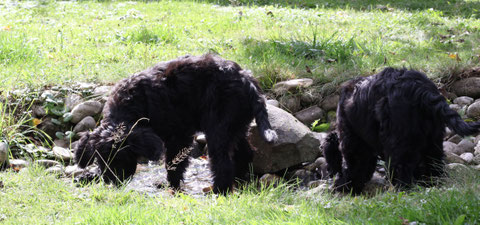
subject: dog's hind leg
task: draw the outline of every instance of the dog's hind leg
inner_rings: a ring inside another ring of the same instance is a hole
[[[351,192],[354,194],[360,193],[365,185],[371,178],[374,172],[376,166],[377,158],[372,149],[359,137],[349,131],[343,130],[342,132],[340,145],[346,166],[334,184],[336,191]]]
[[[211,167],[214,177],[214,182],[213,189],[214,193],[220,193],[224,194],[229,191],[231,191],[235,173],[233,155],[234,157],[235,145],[237,142],[234,137],[226,131],[222,129],[213,129],[206,132],[207,141],[208,147],[208,154],[210,158]]]
[[[165,142],[165,146],[167,150],[166,155],[165,166],[167,170],[167,179],[171,187],[175,189],[179,189],[181,180],[183,180],[183,175],[189,163],[189,148],[193,141],[193,136],[175,136],[169,138]]]
[[[242,180],[246,179],[246,175],[249,171],[249,166],[253,159],[253,151],[250,145],[244,136],[238,140],[235,150],[234,154],[235,174],[235,178]]]

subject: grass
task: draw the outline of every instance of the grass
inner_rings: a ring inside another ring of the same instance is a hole
[[[480,173],[469,170],[453,176],[441,186],[433,188],[419,188],[409,192],[389,192],[379,193],[373,197],[360,196],[354,197],[333,195],[326,192],[311,194],[296,192],[284,184],[276,188],[266,187],[259,191],[253,185],[226,197],[209,195],[202,197],[194,197],[182,194],[172,196],[161,190],[159,196],[148,196],[121,188],[114,188],[100,184],[95,184],[80,188],[75,186],[70,180],[60,180],[53,176],[45,173],[43,168],[32,167],[19,173],[11,172],[0,173],[0,179],[3,183],[0,193],[0,221],[4,224],[176,224],[344,224],[408,224],[413,221],[419,224],[477,224],[480,220]]]
[[[279,0],[136,1],[132,2],[100,1],[78,1],[58,2],[50,0],[12,2],[0,0],[0,96],[6,96],[7,90],[36,89],[45,85],[61,85],[80,81],[110,83],[164,60],[187,54],[215,53],[235,61],[252,70],[266,90],[280,80],[301,77],[315,78],[318,89],[327,82],[337,83],[358,75],[369,75],[387,66],[406,67],[422,70],[435,79],[480,65],[480,0],[375,1],[371,0]],[[0,173],[0,223],[11,224],[245,224],[408,224],[414,222],[429,224],[475,224],[480,222],[480,173],[471,171],[452,175],[443,185],[433,188],[420,188],[407,192],[384,192],[371,197],[341,197],[327,193],[307,194],[293,191],[284,184],[277,188],[269,187],[258,191],[253,186],[225,197],[208,196],[199,198],[180,194],[174,197],[164,193],[154,197],[120,188],[113,188],[99,184],[78,188],[68,180],[60,180],[36,166],[17,173],[10,171]],[[27,99],[15,103],[0,97],[0,135],[2,140],[22,144],[42,140],[42,134],[38,133],[39,138],[31,140],[26,132],[40,132],[28,128],[31,121],[26,112],[31,102]],[[21,112],[19,118],[11,117],[16,112]]]
[[[459,70],[479,65],[480,45],[480,1],[447,1],[433,0],[413,2],[404,0],[392,2],[363,0],[353,1],[307,1],[285,0],[281,1],[249,0],[214,1],[102,2],[58,2],[45,0],[36,2],[0,2],[0,87],[7,89],[84,81],[93,82],[113,82],[152,65],[159,61],[171,59],[184,54],[201,54],[212,52],[233,60],[254,71],[264,88],[269,89],[276,81],[298,77],[313,77],[319,82],[340,81],[359,75],[368,75],[386,66],[408,67],[425,71],[433,78],[446,76]]]

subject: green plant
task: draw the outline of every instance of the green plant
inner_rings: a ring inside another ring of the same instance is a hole
[[[330,123],[321,123],[320,120],[315,120],[311,125],[311,130],[317,132],[325,132],[329,130],[330,128]]]

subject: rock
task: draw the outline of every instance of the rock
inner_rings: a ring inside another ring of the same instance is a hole
[[[88,116],[94,116],[98,114],[102,111],[103,106],[100,102],[92,100],[91,100],[81,103],[73,108],[71,114],[72,112],[72,117],[71,122],[73,123],[77,123],[81,121],[84,118]]]
[[[42,118],[46,116],[47,115],[46,111],[44,107],[39,105],[33,105],[32,108],[32,116],[36,118]]]
[[[22,159],[13,159],[9,161],[11,162],[10,163],[11,167],[15,169],[15,170],[19,170],[23,168],[26,168],[29,164],[30,163]]]
[[[9,165],[9,155],[8,144],[7,144],[4,142],[0,142],[0,170],[2,170],[8,167]]]
[[[480,153],[479,155],[475,155],[472,160],[472,163],[479,165],[480,163]]]
[[[97,86],[93,83],[79,82],[77,84],[78,89],[85,90],[91,90],[95,88]]]
[[[266,173],[268,174],[264,174],[261,178],[260,176],[259,182],[263,185],[265,186],[269,186],[271,185],[275,186],[279,183],[281,179],[278,175],[272,174]]]
[[[452,91],[453,92],[458,96],[468,96],[474,98],[479,98],[480,96],[480,77],[469,77],[471,78],[467,78],[454,82],[451,87]]]
[[[311,172],[307,170],[303,169],[298,169],[292,174],[291,178],[294,179],[298,179],[301,183],[303,186],[307,186],[310,181],[315,180],[316,180],[315,177],[314,173]]]
[[[326,111],[336,111],[337,106],[339,101],[339,95],[330,95],[325,98],[324,99],[321,103],[321,108],[325,110]]]
[[[456,144],[459,144],[463,139],[462,137],[456,134],[455,135],[449,138],[448,141]]]
[[[46,169],[45,172],[49,174],[60,175],[63,173],[63,167],[60,165],[56,166],[54,166]]]
[[[310,126],[315,120],[320,119],[321,119],[324,113],[322,109],[320,107],[316,106],[311,106],[311,107],[304,109],[294,114],[294,116],[298,119],[303,123],[308,126]]]
[[[455,111],[458,112],[463,109],[462,108],[460,105],[456,104],[450,104],[449,107]]]
[[[455,154],[450,152],[446,152],[445,155],[445,160],[449,163],[462,163],[462,164],[466,162],[459,156]]]
[[[478,165],[474,167],[475,170],[480,171],[480,165]]]
[[[324,157],[320,157],[316,159],[315,162],[311,163],[304,167],[304,169],[314,172],[321,169],[323,165],[326,165],[326,161]]]
[[[312,188],[316,188],[322,185],[327,183],[327,181],[325,180],[313,180],[315,181],[310,181],[307,186],[312,189]]]
[[[453,100],[453,103],[459,105],[460,107],[467,106],[473,103],[474,99],[470,97],[466,96],[460,96],[462,97],[458,97]]]
[[[329,111],[327,114],[327,122],[333,123],[336,122],[336,112],[334,111]]]
[[[323,142],[323,135],[313,132],[289,113],[275,106],[267,105],[269,120],[273,128],[277,133],[278,139],[275,143],[271,144],[265,142],[259,135],[256,124],[252,125],[249,133],[248,138],[252,146],[257,149],[254,153],[253,162],[253,168],[255,173],[263,174],[268,173],[273,173],[286,168],[306,162],[311,162],[321,155],[320,146]]]
[[[318,97],[314,95],[311,91],[308,91],[301,93],[300,98],[301,105],[307,107],[311,105],[317,101]]]
[[[71,165],[66,167],[64,172],[67,177],[74,177],[78,176],[84,172],[85,170],[86,169],[79,168],[78,165]]]
[[[301,105],[299,100],[296,96],[290,95],[285,95],[280,98],[280,105],[290,112],[293,113],[294,113],[300,110],[301,109]]]
[[[377,193],[378,191],[382,191],[387,190],[390,185],[388,181],[382,176],[376,172],[373,175],[371,180],[366,183],[364,188],[363,191],[365,193],[371,194],[373,195]]]
[[[475,146],[473,142],[469,139],[463,139],[457,146],[455,149],[455,154],[460,155],[466,152],[474,152],[474,148]]]
[[[55,139],[54,142],[54,146],[60,147],[63,148],[68,148],[70,143],[70,141],[65,139]]]
[[[196,136],[195,137],[195,141],[199,143],[204,145],[208,143],[207,142],[205,134],[200,134]]]
[[[55,137],[55,133],[59,130],[60,130],[51,120],[51,118],[46,118],[36,127],[41,130],[51,137],[53,138]]]
[[[443,141],[443,148],[444,152],[455,153],[455,151],[457,147],[457,145],[456,144],[449,141],[445,141],[444,143]]]
[[[111,86],[99,86],[94,89],[93,94],[95,96],[108,96],[113,87]]]
[[[82,102],[82,99],[80,95],[73,93],[71,93],[65,97],[65,102],[64,104],[67,111],[70,111],[76,106]]]
[[[469,170],[469,168],[465,165],[461,163],[449,163],[448,165],[447,163],[446,169],[450,171],[448,172],[464,172]]]
[[[316,199],[318,199],[318,195],[319,197],[321,194],[329,191],[328,183],[325,181],[319,181],[318,184],[318,186],[307,191],[303,193],[300,194],[303,195],[307,198]],[[323,207],[326,208],[331,207],[330,204],[330,203]]]
[[[476,102],[472,104],[467,108],[466,114],[469,118],[480,119],[480,102]]]
[[[58,161],[45,159],[39,159],[41,160],[36,160],[35,162],[36,164],[44,167],[47,168],[54,166],[58,166],[61,165]]]
[[[96,122],[94,118],[90,116],[84,117],[81,121],[76,124],[73,130],[73,132],[77,133],[87,131],[93,130],[96,126]]]
[[[313,80],[308,78],[304,78],[302,79],[295,79],[276,83],[273,88],[273,92],[278,95],[280,95],[297,90],[301,88],[309,87],[313,84]]]
[[[468,164],[472,163],[474,156],[472,153],[468,152],[464,153],[459,156]]]
[[[270,99],[266,101],[266,104],[272,105],[276,107],[280,107],[280,105],[278,101],[273,99]]]
[[[68,149],[62,147],[55,146],[52,150],[55,157],[63,161],[67,162],[73,159],[73,153]]]

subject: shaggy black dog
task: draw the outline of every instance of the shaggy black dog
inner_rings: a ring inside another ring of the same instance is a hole
[[[115,87],[104,108],[104,117],[99,127],[82,137],[75,151],[75,159],[79,166],[83,168],[97,160],[105,182],[121,182],[135,173],[138,158],[143,157],[157,161],[165,151],[166,157],[167,179],[171,187],[178,189],[188,162],[188,148],[192,144],[194,132],[201,131],[206,134],[208,146],[208,154],[211,161],[211,168],[214,175],[214,193],[224,193],[231,189],[235,177],[241,177],[248,172],[249,164],[252,160],[252,150],[246,139],[246,133],[249,125],[254,117],[263,139],[272,143],[277,137],[269,122],[264,100],[256,83],[249,70],[243,70],[237,63],[212,55],[205,55],[200,57],[186,56],[167,62],[162,62],[151,68],[120,81]]]
[[[326,143],[323,147],[330,175],[338,174],[333,187],[338,191],[359,193],[372,176],[379,158],[385,161],[393,184],[400,187],[409,185],[415,182],[428,181],[433,177],[442,175],[444,166],[443,139],[446,125],[461,136],[474,134],[480,130],[480,122],[467,123],[462,120],[458,113],[451,109],[434,84],[423,74],[417,71],[411,70],[388,68],[378,74],[349,81],[342,87],[341,94],[337,110],[337,124],[336,131],[329,134]],[[342,166],[342,157],[344,162]]]

